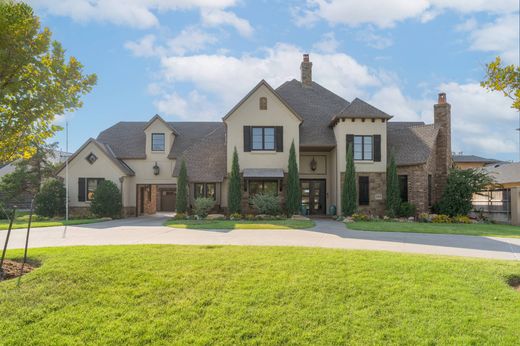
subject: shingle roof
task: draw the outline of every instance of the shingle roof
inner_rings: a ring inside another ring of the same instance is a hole
[[[347,106],[349,102],[327,89],[317,83],[313,82],[311,87],[303,86],[301,82],[295,79],[286,82],[277,88],[276,91],[304,120],[300,128],[300,146],[305,147],[320,147],[335,146],[336,142],[333,129],[327,127],[332,116]]]
[[[393,117],[388,114],[360,99],[356,97],[348,106],[344,107],[341,111],[334,115],[332,122],[338,119],[349,118],[371,118],[386,119],[390,119]]]
[[[218,123],[218,126],[197,141],[195,141],[189,146],[185,147],[183,151],[178,154],[175,167],[171,176],[178,176],[182,160],[186,161],[188,180],[192,182],[221,182],[227,174],[227,158],[225,138],[226,129],[224,123]],[[177,144],[174,143],[174,149]]]
[[[247,168],[243,170],[243,177],[246,178],[282,178],[284,177],[284,173],[283,169],[279,168]]]
[[[465,163],[492,163],[499,162],[498,160],[485,158],[474,155],[453,155],[452,157],[454,162]]]
[[[516,183],[520,182],[520,163],[503,163],[494,165],[490,165],[483,168],[483,170],[487,171],[494,178],[496,183],[501,184],[512,183]]]
[[[439,129],[432,124],[426,125],[415,125],[418,123],[409,123],[410,126],[406,126],[406,123],[401,122],[397,123],[389,122],[387,128],[387,141],[389,153],[393,151],[397,166],[422,164],[426,162],[430,156],[431,152],[434,147]]]

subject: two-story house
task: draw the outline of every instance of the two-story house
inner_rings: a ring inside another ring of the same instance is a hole
[[[243,202],[244,212],[249,210],[249,197],[260,192],[275,193],[284,201],[290,145],[294,142],[299,163],[299,172],[302,191],[302,205],[308,215],[327,214],[333,204],[341,211],[341,192],[346,163],[347,146],[352,144],[357,178],[357,198],[360,210],[381,216],[385,212],[386,173],[390,155],[394,156],[397,163],[402,200],[415,203],[418,212],[425,211],[440,198],[451,162],[451,140],[450,107],[443,92],[434,108],[434,123],[427,125],[417,122],[394,122],[392,116],[357,98],[350,102],[313,81],[312,76],[312,63],[306,53],[301,64],[301,79],[288,81],[274,89],[263,79],[218,122],[167,122],[157,115],[147,122],[120,122],[100,133],[97,139],[90,138],[71,158],[69,165],[70,210],[75,213],[86,212],[98,183],[104,179],[110,179],[120,186],[125,215],[136,215],[175,210],[177,178],[182,160],[186,162],[189,181],[190,198],[205,197],[214,198],[219,209],[226,211],[228,179],[231,170],[233,150],[237,149],[242,180]],[[64,178],[65,172],[63,168],[58,174]]]

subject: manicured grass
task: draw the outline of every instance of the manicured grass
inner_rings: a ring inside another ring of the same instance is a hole
[[[150,344],[171,345],[238,345],[242,344],[295,345],[516,345],[520,339],[520,293],[504,283],[509,275],[520,275],[520,263],[379,252],[337,250],[312,248],[262,247],[141,245],[137,246],[115,246],[30,249],[31,260],[39,260],[43,266],[22,278],[20,289],[14,280],[0,283],[0,340],[2,345],[38,345],[42,344],[137,345]],[[21,257],[22,251],[9,251],[8,258]]]
[[[45,220],[43,221],[33,221],[31,224],[31,228],[36,227],[44,227],[61,226],[65,225],[65,220]],[[67,225],[74,225],[94,223],[108,220],[106,219],[73,219],[68,221]],[[28,224],[28,220],[19,220],[17,218],[13,224],[13,229],[27,228]],[[7,230],[9,225],[9,220],[0,220],[0,230]]]
[[[224,220],[170,220],[165,223],[166,226],[177,228],[200,229],[304,229],[314,227],[315,223],[311,220],[296,220],[288,219],[286,220],[246,221],[242,220],[238,221]]]
[[[520,227],[500,224],[451,224],[429,223],[407,222],[393,222],[371,221],[347,223],[347,228],[354,230],[392,232],[430,233],[441,234],[449,234],[468,235],[485,236],[508,237],[520,237]]]

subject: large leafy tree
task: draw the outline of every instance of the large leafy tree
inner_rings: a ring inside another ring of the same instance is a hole
[[[233,154],[231,174],[230,176],[228,188],[228,208],[230,213],[241,213],[241,203],[242,197],[240,179],[240,171],[238,159],[238,154],[235,146]]]
[[[10,162],[21,157],[29,157],[34,154],[36,146],[43,144],[45,140],[53,136],[61,128],[53,124],[56,116],[82,107],[81,96],[89,92],[96,83],[96,74],[84,75],[82,64],[73,57],[66,59],[64,50],[59,42],[51,40],[51,31],[47,28],[41,29],[39,19],[28,4],[6,0],[0,0],[0,162]]]
[[[511,65],[503,66],[502,61],[500,57],[496,57],[494,61],[486,65],[486,76],[485,80],[481,82],[481,86],[489,90],[502,92],[504,96],[509,97],[512,101],[512,107],[520,111],[520,66]]]
[[[341,197],[341,201],[342,213],[345,216],[351,216],[355,212],[357,208],[356,195],[356,177],[353,155],[353,149],[351,144],[348,147],[346,158],[346,166]]]
[[[297,213],[301,202],[300,187],[298,169],[294,141],[293,141],[291,145],[289,157],[288,168],[287,191],[286,205],[287,215],[289,217]]]
[[[466,215],[472,210],[472,200],[473,194],[478,193],[493,184],[493,180],[485,171],[474,169],[467,169],[463,170],[457,169],[452,169],[448,175],[447,184],[439,204],[440,213],[452,216],[462,215]]]
[[[185,161],[183,159],[181,166],[178,178],[177,184],[176,205],[176,209],[177,213],[186,213],[188,209],[188,180],[187,169]]]
[[[390,163],[387,172],[387,181],[386,198],[386,202],[387,212],[390,217],[395,217],[399,214],[399,210],[401,202],[399,190],[399,184],[395,159],[395,158],[392,152],[390,155]]]
[[[54,156],[57,154],[57,143],[36,146],[36,153],[31,158],[24,160],[20,160],[15,163],[15,171],[6,175],[0,179],[0,190],[2,193],[2,198],[8,203],[13,203],[18,199],[16,198],[25,194],[34,195],[39,191],[42,184],[45,180],[54,176],[54,171],[56,167],[55,163],[59,158]]]

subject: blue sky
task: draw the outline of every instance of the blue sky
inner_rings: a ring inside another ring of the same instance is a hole
[[[510,101],[499,94],[486,92],[478,84],[484,74],[484,65],[499,54],[508,63],[519,64],[519,6],[517,0],[455,0],[321,1],[151,0],[72,0],[68,1],[34,0],[29,2],[67,51],[85,64],[85,71],[98,74],[98,84],[84,100],[84,108],[66,116],[70,130],[70,150],[75,150],[86,140],[119,121],[146,121],[157,113],[171,121],[193,121],[218,120],[263,77],[275,87],[289,79],[298,78],[301,53],[309,53],[313,62],[313,79],[348,100],[359,97],[395,116],[394,120],[431,122],[433,108],[438,92],[445,91],[452,106],[453,151],[518,161],[518,113],[510,109]],[[60,133],[54,138],[64,144],[64,134]],[[62,116],[57,123],[65,124]]]

